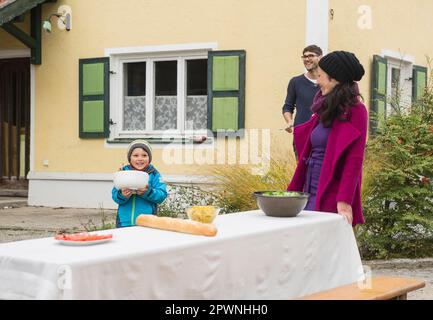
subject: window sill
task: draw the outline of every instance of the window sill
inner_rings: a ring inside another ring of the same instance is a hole
[[[165,137],[153,137],[131,138],[123,138],[107,139],[107,143],[112,144],[124,144],[129,143],[137,139],[143,139],[153,144],[202,144],[204,145],[213,143],[213,137],[198,136],[196,137],[175,137],[171,138]]]

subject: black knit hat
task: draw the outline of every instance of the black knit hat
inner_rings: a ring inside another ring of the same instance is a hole
[[[360,81],[362,78],[365,72],[363,67],[356,56],[353,53],[345,51],[335,51],[326,55],[320,59],[319,64],[320,68],[328,74],[332,78],[336,80],[341,83],[346,83],[354,81]]]
[[[131,159],[131,155],[134,149],[139,148],[140,148],[144,149],[147,153],[149,157],[149,163],[151,163],[152,159],[152,150],[150,144],[145,140],[133,140],[129,145],[127,151],[127,158],[129,163]]]

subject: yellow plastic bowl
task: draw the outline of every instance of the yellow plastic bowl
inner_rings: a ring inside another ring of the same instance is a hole
[[[187,216],[192,220],[195,221],[203,223],[212,223],[215,218],[219,213],[221,209],[214,206],[191,206],[186,209]]]

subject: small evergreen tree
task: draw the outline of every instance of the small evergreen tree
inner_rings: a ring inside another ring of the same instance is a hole
[[[370,138],[367,145],[363,187],[363,206],[366,223],[357,229],[357,236],[361,253],[364,259],[372,258],[417,257],[433,256],[433,90],[426,90],[424,97],[405,112],[398,110],[386,120],[374,138]]]

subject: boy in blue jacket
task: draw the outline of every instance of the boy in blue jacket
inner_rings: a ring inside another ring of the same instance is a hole
[[[148,184],[145,188],[137,190],[135,194],[129,189],[118,189],[113,186],[112,193],[112,199],[119,205],[117,214],[116,223],[116,228],[132,226],[136,225],[136,219],[139,214],[152,214],[156,215],[157,211],[157,205],[163,202],[167,196],[166,184],[160,181],[161,175],[151,163],[152,157],[152,152],[150,144],[144,140],[135,140],[128,145],[127,154],[129,165],[123,166],[122,170],[137,170],[146,172],[149,176]]]

